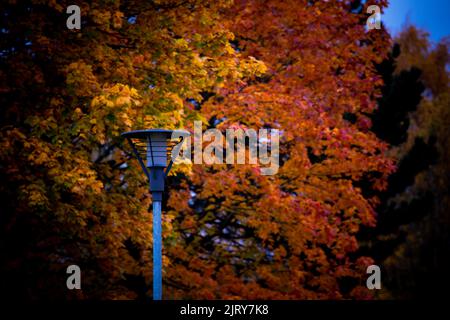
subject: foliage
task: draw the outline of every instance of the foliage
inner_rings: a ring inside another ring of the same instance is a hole
[[[365,269],[373,259],[352,254],[358,247],[356,235],[361,225],[374,226],[377,197],[365,197],[357,183],[363,179],[375,190],[385,189],[387,176],[394,170],[393,161],[386,154],[388,146],[372,133],[370,115],[375,109],[382,82],[375,67],[387,54],[389,38],[384,30],[365,31],[366,15],[346,1],[196,1],[106,1],[80,2],[83,26],[79,32],[65,29],[67,1],[37,1],[2,3],[0,70],[1,96],[0,138],[1,192],[4,212],[1,219],[3,260],[1,271],[9,275],[6,284],[12,294],[34,299],[63,297],[112,299],[145,297],[151,287],[151,216],[147,211],[150,204],[145,178],[127,146],[119,139],[119,132],[146,127],[189,128],[195,118],[224,130],[232,126],[282,129],[280,174],[262,177],[257,166],[197,166],[179,171],[168,179],[170,194],[165,194],[163,230],[164,244],[164,284],[166,298],[261,298],[370,298],[369,292],[364,288]],[[82,292],[68,292],[65,287],[65,267],[77,263],[83,271]]]
[[[379,136],[395,145],[389,152],[399,159],[398,170],[389,177],[389,188],[380,194],[380,204],[376,209],[379,214],[377,228],[364,231],[359,237],[361,241],[360,253],[372,256],[384,267],[385,275],[383,282],[387,289],[381,297],[388,298],[429,298],[433,296],[440,297],[443,288],[448,286],[450,279],[446,273],[450,265],[449,238],[449,201],[448,194],[449,146],[448,133],[449,114],[448,65],[449,61],[448,48],[448,39],[443,39],[437,44],[429,43],[427,33],[412,26],[406,26],[396,39],[392,55],[380,65],[380,70],[385,80],[384,94],[379,108],[375,114],[374,129]]]

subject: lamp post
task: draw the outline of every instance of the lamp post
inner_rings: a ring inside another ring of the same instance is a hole
[[[161,209],[162,195],[165,187],[164,182],[173,164],[172,151],[174,147],[182,142],[184,138],[188,136],[189,132],[178,130],[152,129],[140,130],[123,133],[121,136],[127,139],[144,172],[150,181],[150,192],[152,193],[153,219],[153,300],[162,300],[162,247],[161,224]],[[178,141],[173,140],[174,137],[178,137]]]

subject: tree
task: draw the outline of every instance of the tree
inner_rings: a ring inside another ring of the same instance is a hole
[[[375,229],[365,230],[360,235],[361,242],[360,253],[372,256],[384,267],[385,275],[383,282],[386,290],[382,297],[410,298],[439,297],[442,290],[448,286],[450,280],[446,273],[450,264],[449,260],[448,237],[449,232],[448,171],[448,127],[449,117],[448,72],[446,68],[449,62],[448,49],[448,39],[443,39],[438,43],[433,45],[429,42],[427,33],[413,26],[406,26],[395,40],[396,44],[391,55],[379,67],[385,81],[383,97],[380,101],[380,106],[374,116],[374,131],[383,139],[394,145],[389,152],[399,159],[398,170],[388,178],[388,189],[380,193],[380,204],[376,209],[378,213],[378,224]]]
[[[231,47],[232,34],[220,24],[217,13],[227,2],[170,1],[90,2],[79,3],[82,15],[82,26],[79,32],[65,29],[65,9],[70,3],[29,1],[18,4],[2,3],[0,74],[2,114],[1,119],[1,190],[5,212],[2,216],[2,233],[6,235],[1,247],[5,253],[3,271],[8,274],[9,287],[30,298],[66,296],[65,269],[68,264],[79,264],[83,274],[82,297],[102,297],[107,298],[134,297],[137,291],[144,297],[150,282],[151,220],[148,211],[147,185],[136,163],[132,162],[125,169],[125,163],[130,157],[130,149],[123,150],[117,135],[131,128],[183,126],[185,120],[200,117],[185,103],[185,99],[201,99],[201,92],[256,71],[257,62],[242,59]],[[144,284],[134,281],[143,275]]]
[[[170,260],[175,263],[169,270],[168,284],[173,286],[174,296],[196,298],[281,298],[286,299],[364,297],[371,296],[365,287],[365,268],[373,262],[370,258],[350,256],[358,247],[356,235],[361,225],[375,225],[374,198],[364,198],[357,184],[363,177],[369,179],[371,188],[384,189],[386,176],[393,171],[393,163],[386,155],[387,146],[371,132],[369,115],[375,108],[381,82],[374,65],[385,56],[389,40],[385,32],[364,32],[365,14],[351,13],[350,5],[324,2],[241,1],[225,12],[225,23],[235,35],[234,48],[243,55],[264,61],[268,70],[262,77],[239,82],[233,87],[224,87],[201,105],[201,111],[210,120],[209,125],[223,130],[231,126],[276,128],[283,131],[281,157],[282,166],[277,177],[262,176],[257,169],[250,166],[236,166],[194,167],[194,176],[179,183],[180,191],[172,192],[169,206],[174,217],[174,229],[180,230],[182,236],[169,250]],[[180,210],[179,202],[191,204]]]
[[[277,176],[262,176],[257,166],[197,166],[178,169],[169,179],[171,193],[163,210],[165,297],[198,298],[368,298],[370,294],[364,287],[366,266],[372,263],[371,258],[352,255],[358,247],[356,235],[361,225],[375,226],[376,197],[364,197],[357,182],[365,178],[373,189],[385,189],[387,176],[394,170],[393,161],[385,154],[388,146],[372,133],[369,115],[374,111],[382,82],[375,67],[387,54],[389,38],[384,30],[365,31],[366,14],[355,3],[319,1],[235,1],[154,1],[80,2],[82,22],[80,31],[65,29],[65,9],[71,2],[35,1],[1,4],[0,73],[2,114],[0,146],[1,190],[4,213],[1,218],[2,273],[7,274],[6,286],[12,295],[31,299],[64,297],[75,298],[145,298],[151,285],[151,216],[147,211],[150,201],[144,176],[119,136],[122,131],[147,127],[189,128],[194,118],[221,129],[232,126],[282,129],[281,168]],[[71,292],[65,289],[67,265],[79,264],[82,274],[82,291]],[[377,1],[382,8],[386,1]]]

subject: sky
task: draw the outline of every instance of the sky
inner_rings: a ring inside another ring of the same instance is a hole
[[[430,39],[435,42],[439,41],[443,37],[450,34],[450,0],[389,0],[389,6],[381,17],[383,22],[392,35],[396,35],[408,19],[413,24],[423,29],[427,30],[430,34]]]

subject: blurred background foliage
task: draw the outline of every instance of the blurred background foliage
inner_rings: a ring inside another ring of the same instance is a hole
[[[373,116],[375,133],[393,146],[390,151],[398,160],[398,170],[390,176],[388,189],[381,194],[382,201],[377,210],[379,215],[376,229],[361,235],[363,244],[360,249],[372,253],[384,268],[386,277],[383,281],[389,291],[379,295],[385,298],[434,298],[442,297],[442,290],[450,284],[449,268],[450,260],[449,153],[450,116],[449,75],[449,53],[450,37],[444,38],[437,43],[430,43],[428,33],[411,25],[405,25],[400,34],[394,39],[395,43],[389,58],[378,66],[385,82],[383,96],[379,101],[379,108]]]

